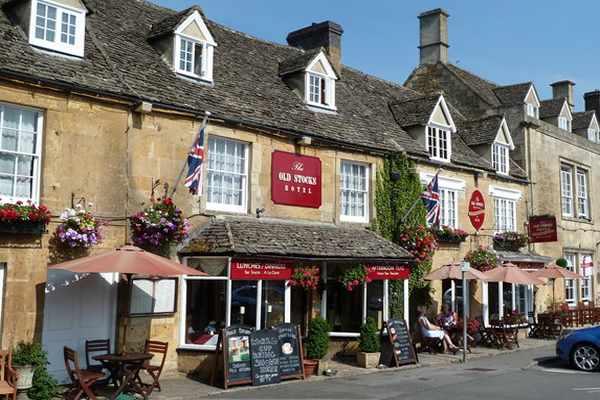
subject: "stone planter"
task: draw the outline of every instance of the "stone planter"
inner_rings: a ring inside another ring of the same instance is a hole
[[[325,370],[329,368],[328,362],[327,360],[323,360],[321,359],[316,361],[318,362],[317,369],[317,375],[319,376],[323,375]]]
[[[20,365],[13,365],[13,369],[17,372],[19,376],[18,383],[18,390],[24,390],[28,389],[32,387],[32,382],[34,373],[36,369],[36,366],[28,365],[18,366]]]
[[[376,368],[379,362],[380,354],[379,352],[371,353],[367,353],[358,351],[357,354],[357,363],[359,367],[366,368]]]
[[[13,221],[0,221],[0,233],[11,233],[34,234],[40,234],[44,233],[45,229],[45,223],[42,221],[29,221],[15,220]]]

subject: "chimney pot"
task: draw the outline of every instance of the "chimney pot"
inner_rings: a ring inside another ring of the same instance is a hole
[[[324,47],[336,74],[340,75],[341,67],[341,37],[343,33],[343,29],[339,24],[329,21],[318,23],[313,23],[309,26],[289,33],[286,39],[289,45],[305,50],[312,50],[320,47]]]
[[[571,81],[566,80],[553,83],[551,85],[553,89],[553,99],[566,99],[572,113],[574,110],[574,103],[573,88],[576,84]]]

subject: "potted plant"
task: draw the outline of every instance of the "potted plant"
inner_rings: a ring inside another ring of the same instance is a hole
[[[360,333],[358,339],[359,352],[357,352],[357,360],[358,366],[365,368],[375,368],[378,364],[380,356],[380,339],[375,320],[373,317],[367,317],[364,322],[360,327]]]
[[[342,284],[342,286],[349,291],[351,291],[356,287],[365,283],[370,283],[371,279],[367,276],[371,271],[371,269],[360,265],[359,266],[346,269],[337,280]]]
[[[311,376],[316,366],[318,375],[321,375],[324,370],[327,369],[326,362],[322,359],[328,354],[330,340],[329,333],[331,329],[330,323],[322,317],[314,317],[309,323],[308,330],[308,334],[305,340],[306,357],[305,362],[305,377]]]
[[[46,224],[50,221],[51,212],[45,206],[41,205],[38,206],[30,200],[25,201],[27,202],[19,201],[15,203],[6,203],[0,204],[0,232],[17,233],[27,233],[40,234],[44,232]]]
[[[51,399],[59,392],[60,388],[56,380],[47,372],[46,367],[49,363],[46,352],[39,343],[20,341],[13,350],[12,355],[12,361],[13,367],[19,375],[18,386],[18,391],[26,391],[29,398],[33,400],[42,400]]]

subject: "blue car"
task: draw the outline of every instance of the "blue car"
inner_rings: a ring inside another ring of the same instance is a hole
[[[560,336],[556,344],[556,353],[558,358],[569,363],[578,370],[590,372],[600,370],[600,326],[570,331]]]

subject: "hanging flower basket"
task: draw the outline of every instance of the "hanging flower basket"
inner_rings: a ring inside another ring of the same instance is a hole
[[[422,225],[410,226],[412,225],[401,226],[399,231],[398,244],[403,247],[413,255],[417,263],[431,258],[437,246],[437,237],[430,229]]]
[[[495,234],[493,237],[494,246],[498,248],[511,249],[515,250],[522,247],[526,246],[530,241],[529,237],[525,234],[509,231],[511,232],[504,232]]]
[[[147,208],[131,216],[131,231],[133,240],[136,245],[151,245],[156,246],[181,243],[188,238],[189,225],[187,219],[182,218],[182,212],[173,202],[170,198],[164,198],[150,199],[151,203]]]
[[[64,222],[58,225],[54,234],[56,243],[66,248],[76,249],[81,248],[89,248],[99,244],[104,237],[102,233],[102,226],[107,226],[109,222],[104,222],[97,218],[92,214],[84,209],[82,205],[78,204],[73,208],[66,208],[64,212],[60,215],[60,219]],[[89,206],[93,206],[90,202]]]
[[[464,260],[470,263],[470,266],[478,270],[483,272],[487,271],[496,267],[498,263],[498,259],[496,255],[484,249],[483,246],[479,246],[476,250],[471,250],[465,255]]]
[[[320,269],[317,267],[301,267],[293,270],[292,277],[288,283],[288,286],[293,287],[297,287],[301,288],[305,290],[317,290],[318,285],[320,280]]]
[[[342,274],[338,279],[338,280],[346,290],[351,291],[356,287],[365,283],[370,283],[371,279],[367,276],[371,272],[371,268],[368,268],[361,265],[356,267],[351,268],[344,270]]]
[[[46,223],[50,221],[51,212],[43,205],[37,206],[30,200],[25,202],[19,201],[11,203],[0,204],[0,232],[9,233],[40,234],[45,232]]]
[[[465,242],[469,234],[465,231],[459,228],[455,229],[447,226],[442,226],[441,228],[433,231],[437,238],[439,242],[452,243],[460,243]]]

